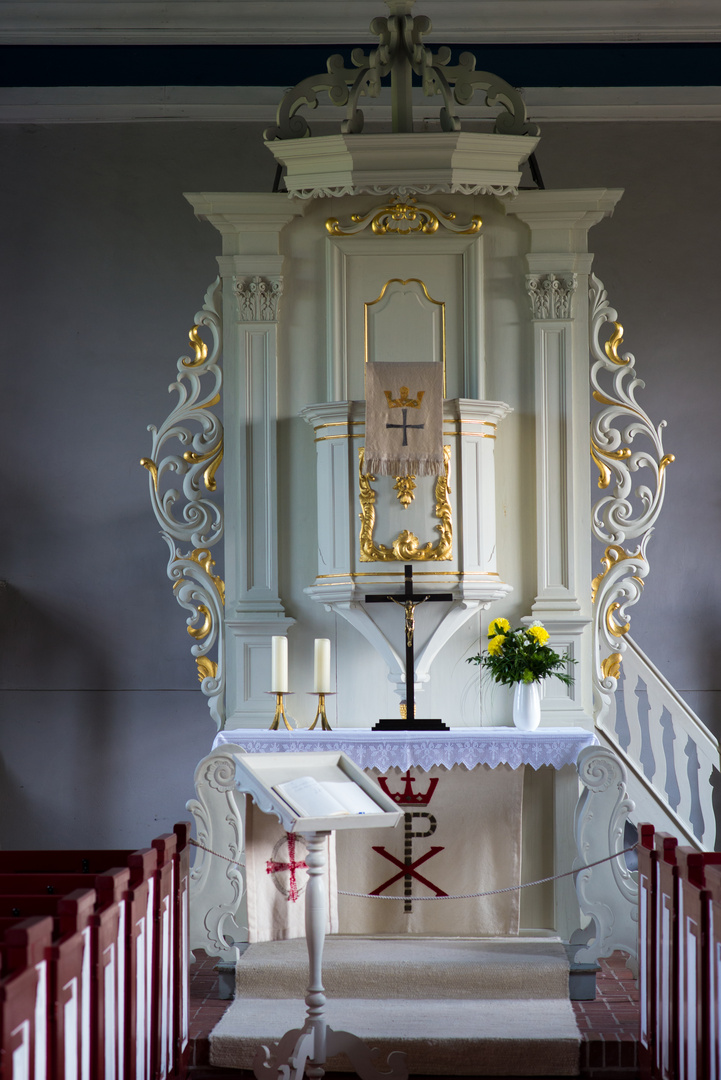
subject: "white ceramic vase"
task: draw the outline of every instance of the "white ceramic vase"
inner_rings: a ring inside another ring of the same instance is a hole
[[[526,683],[518,682],[515,686],[513,702],[513,717],[514,725],[521,730],[532,731],[539,727],[541,716],[541,687],[539,682]]]

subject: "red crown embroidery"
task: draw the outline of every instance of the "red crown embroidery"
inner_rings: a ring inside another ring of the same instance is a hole
[[[431,778],[426,793],[414,792],[413,787],[415,780],[409,769],[401,779],[405,781],[404,791],[394,793],[388,789],[387,777],[379,777],[378,782],[385,794],[398,804],[423,805],[429,805],[438,782],[438,778]]]

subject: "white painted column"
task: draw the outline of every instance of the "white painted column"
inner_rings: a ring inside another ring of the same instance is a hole
[[[283,294],[283,257],[280,253],[280,233],[303,209],[283,194],[187,194],[198,216],[210,221],[223,235],[223,253],[218,259],[224,294],[224,422],[226,454],[224,459],[226,622],[226,726],[263,726],[271,721],[276,701],[266,693],[270,688],[271,637],[285,634],[294,621],[287,617],[279,594],[277,527],[277,330]]]
[[[611,213],[622,192],[617,190],[595,189],[588,190],[523,192],[507,204],[506,211],[517,215],[530,229],[526,282],[533,333],[536,439],[536,521],[537,587],[531,617],[542,622],[550,632],[552,647],[574,659],[574,686],[567,688],[557,680],[548,680],[542,704],[543,722],[548,724],[592,726],[591,603],[590,595],[591,559],[589,455],[589,427],[588,280],[593,256],[588,252],[588,230]]]
[[[530,229],[526,284],[533,330],[536,440],[536,504],[537,590],[531,613],[549,629],[551,647],[575,660],[573,686],[566,687],[556,679],[547,680],[542,705],[542,723],[550,725],[575,725],[593,729],[590,493],[589,448],[589,420],[588,278],[593,257],[588,251],[588,230],[612,212],[623,191],[592,188],[588,190],[522,192],[506,205],[506,212],[516,214]],[[570,768],[554,772],[554,866],[557,873],[572,867],[576,852],[571,823],[579,791],[578,777]],[[555,929],[562,938],[568,939],[580,912],[568,878],[555,888]]]

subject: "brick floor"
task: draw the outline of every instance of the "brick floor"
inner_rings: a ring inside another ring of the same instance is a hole
[[[582,1039],[580,1058],[580,1076],[585,1080],[638,1080],[637,1044],[639,1021],[638,989],[619,952],[611,957],[600,962],[601,970],[597,977],[597,992],[595,1001],[572,1002]],[[198,960],[191,968],[190,994],[190,1077],[195,1080],[253,1080],[252,1073],[240,1070],[223,1070],[210,1067],[208,1036],[229,1005],[229,1001],[218,999],[218,978],[215,959]],[[328,1074],[326,1080],[346,1080],[354,1074]],[[422,1080],[435,1080],[425,1076]],[[514,1080],[508,1076],[501,1080]],[[446,1077],[436,1080],[450,1080]]]
[[[625,963],[625,957],[620,953],[614,953],[611,957],[600,962],[601,970],[597,977],[597,992],[595,1001],[572,1002],[582,1040],[580,1060],[580,1075],[588,1080],[635,1080],[638,1076],[638,1056],[639,1005],[638,988]]]

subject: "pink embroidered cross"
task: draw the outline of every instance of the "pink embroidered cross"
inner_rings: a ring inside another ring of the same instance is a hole
[[[299,898],[299,894],[296,877],[296,870],[301,869],[307,869],[307,865],[305,861],[296,861],[296,838],[294,834],[286,833],[288,850],[288,861],[284,862],[272,860],[268,860],[266,866],[266,873],[270,875],[279,871],[289,871],[289,891],[287,899],[291,902],[296,902]]]

